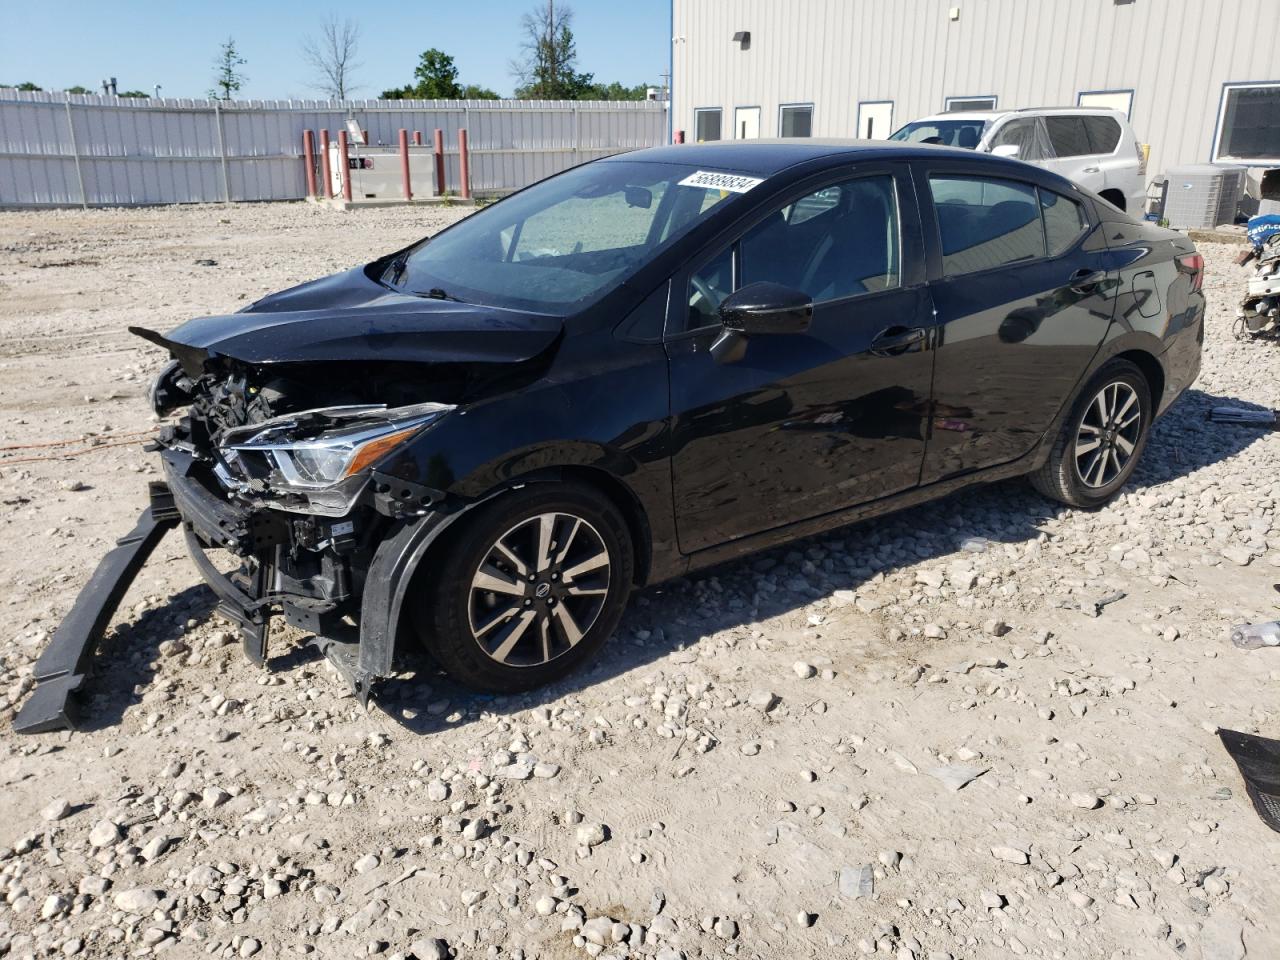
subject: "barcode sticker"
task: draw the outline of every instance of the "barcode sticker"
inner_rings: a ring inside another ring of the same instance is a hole
[[[744,193],[763,182],[762,178],[710,171],[698,171],[679,181],[679,185],[739,193]]]

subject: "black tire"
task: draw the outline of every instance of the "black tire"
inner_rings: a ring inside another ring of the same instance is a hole
[[[1095,509],[1110,501],[1129,479],[1145,448],[1154,414],[1149,385],[1142,371],[1130,361],[1115,359],[1103,365],[1078,394],[1044,465],[1030,476],[1033,486],[1045,496],[1074,507]],[[1093,433],[1089,432],[1095,422],[1106,423],[1106,416],[1099,416],[1106,404],[1095,406],[1104,390],[1112,392],[1123,404],[1127,389],[1135,396],[1141,418],[1135,430],[1098,429],[1104,451],[1109,441],[1117,458],[1124,453],[1124,444],[1131,443],[1133,447],[1114,474],[1106,463],[1100,471],[1090,449],[1078,454],[1077,440],[1092,442]],[[1087,416],[1091,426],[1081,431]]]
[[[426,606],[417,620],[422,626],[426,648],[453,679],[474,689],[496,693],[517,693],[560,679],[591,659],[614,631],[626,605],[633,581],[634,561],[632,539],[625,519],[607,497],[589,486],[537,483],[499,496],[464,519],[438,552],[433,550],[435,581],[424,591]],[[527,560],[526,572],[536,565],[541,526],[544,515],[565,517],[551,522],[559,540],[550,539],[552,564],[543,572],[522,577],[505,558],[514,554],[495,554],[500,540],[516,554],[515,563]],[[485,590],[475,585],[482,566],[526,588],[523,597]],[[593,577],[588,590],[585,580],[560,579],[560,574],[598,556],[597,543],[608,553],[608,569],[602,574],[598,567],[581,577]],[[502,663],[492,655],[502,651],[501,637],[523,628]],[[589,614],[595,614],[577,642],[569,642],[570,630],[578,630]],[[561,549],[574,552],[557,564],[555,554]],[[573,596],[575,587],[592,596]],[[552,659],[537,662],[549,650]],[[475,628],[489,631],[478,637]]]

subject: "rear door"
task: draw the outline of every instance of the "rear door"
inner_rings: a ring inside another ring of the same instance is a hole
[[[932,427],[921,478],[926,483],[1011,461],[1029,452],[1050,425],[1096,353],[1111,322],[1115,273],[1108,273],[1105,246],[1085,242],[1092,229],[1091,206],[1065,192],[1046,189],[1003,166],[995,177],[990,166],[921,163],[915,168],[929,255],[930,289],[939,327],[934,372]]]
[[[680,549],[689,553],[916,486],[923,457],[933,354],[927,349],[931,321],[915,195],[907,164],[883,163],[853,167],[808,182],[763,209],[748,223],[717,242],[674,279],[667,338],[673,419],[672,472]],[[751,337],[741,360],[720,364],[708,350],[721,331],[717,307],[732,290],[756,281],[770,281],[809,293],[815,302],[811,327],[805,333]]]

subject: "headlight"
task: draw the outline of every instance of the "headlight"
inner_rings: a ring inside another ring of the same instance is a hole
[[[280,509],[334,516],[345,514],[364,485],[369,468],[454,407],[435,403],[396,408],[374,407],[325,408],[277,418],[228,432],[219,449],[233,485],[272,498]]]
[[[191,402],[191,381],[186,376],[178,360],[173,360],[167,364],[153,381],[148,392],[148,402],[155,413],[162,417],[177,408]]]

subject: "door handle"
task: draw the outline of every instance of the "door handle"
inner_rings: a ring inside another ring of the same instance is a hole
[[[1069,279],[1068,285],[1071,290],[1080,293],[1091,293],[1094,289],[1106,276],[1105,271],[1098,271],[1082,268],[1073,273]]]
[[[1096,166],[1091,166],[1083,168],[1081,172],[1086,173],[1096,173],[1100,172],[1100,167]]]
[[[880,332],[873,340],[870,347],[870,352],[878,356],[888,357],[908,352],[924,342],[926,338],[926,330],[920,327],[910,328],[899,326],[892,326]]]

